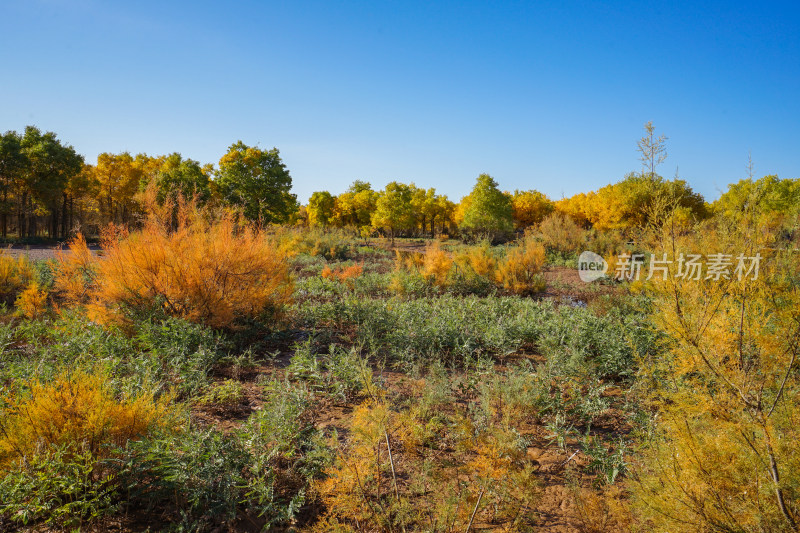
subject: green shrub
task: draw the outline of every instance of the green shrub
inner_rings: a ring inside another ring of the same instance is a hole
[[[171,530],[207,531],[219,527],[231,527],[238,519],[247,518],[249,522],[261,524],[265,529],[291,524],[306,501],[312,479],[318,477],[329,456],[309,416],[309,396],[304,390],[290,387],[289,383],[275,381],[268,383],[265,404],[249,418],[240,431],[225,435],[217,431],[193,428],[129,444],[121,475],[122,485],[128,487],[127,501],[128,505],[164,511],[172,523]]]
[[[295,353],[287,370],[288,375],[317,391],[327,394],[340,401],[346,401],[354,398],[357,394],[371,385],[372,379],[372,372],[366,360],[359,352],[357,348],[346,349],[334,343],[328,347],[328,353],[316,353],[314,343],[310,340],[295,346]]]
[[[114,378],[114,387],[120,392],[136,390],[151,383],[167,388],[175,387],[183,396],[195,394],[209,384],[208,374],[214,365],[231,347],[225,337],[206,328],[181,319],[168,318],[163,321],[145,321],[137,324],[137,329],[132,336],[114,327],[103,327],[90,321],[78,311],[68,311],[53,319],[24,320],[11,324],[0,324],[0,383],[26,379],[34,375],[44,379],[52,377],[64,367],[90,369],[100,365]]]
[[[229,379],[209,387],[207,391],[195,401],[201,405],[208,405],[212,404],[221,406],[230,407],[238,405],[244,400],[245,396],[244,386],[238,381]]]
[[[80,528],[83,524],[116,511],[119,507],[119,488],[114,475],[108,468],[100,469],[93,454],[87,450],[77,452],[70,448],[53,446],[41,450],[27,459],[26,463],[17,463],[0,478],[0,530],[11,529],[11,524],[20,525],[42,523],[58,528]]]

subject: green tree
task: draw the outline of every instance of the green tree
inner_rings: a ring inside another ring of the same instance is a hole
[[[800,212],[800,180],[794,179],[781,179],[774,175],[769,175],[757,180],[747,178],[728,186],[728,190],[713,204],[714,211],[733,220],[739,220],[744,215],[752,211],[756,211],[767,217],[786,216],[797,216]]]
[[[66,218],[68,198],[66,189],[70,179],[82,171],[84,160],[72,147],[61,143],[54,132],[43,133],[35,126],[27,126],[21,141],[21,148],[28,161],[27,170],[27,191],[23,192],[20,204],[22,213],[44,216],[48,219],[47,228],[51,237],[66,236]],[[29,218],[23,215],[20,220],[20,234],[26,233],[31,236],[37,233],[36,218]]]
[[[73,231],[76,227],[81,229],[90,222],[97,222],[98,204],[97,199],[99,187],[91,165],[84,164],[82,170],[71,178],[66,186],[67,202],[67,228]]]
[[[435,215],[431,220],[431,225],[435,235],[436,231],[435,221],[439,220],[441,224],[440,228],[442,233],[451,233],[453,226],[453,220],[456,209],[456,204],[448,199],[447,195],[437,196]]]
[[[370,183],[365,181],[359,180],[355,180],[349,187],[346,192],[356,194],[366,191],[372,191],[372,187]]]
[[[316,191],[311,196],[307,208],[307,215],[310,226],[328,227],[333,219],[336,200],[329,191]]]
[[[372,215],[372,227],[379,229],[388,230],[393,245],[395,235],[398,231],[412,228],[414,223],[412,204],[412,190],[408,185],[397,182],[391,182],[386,186],[377,199],[375,211]]]
[[[497,182],[488,174],[481,174],[478,178],[475,186],[470,194],[461,201],[464,206],[459,227],[464,232],[472,235],[483,234],[495,239],[503,237],[513,231],[512,206],[510,197],[499,190]]]
[[[425,189],[416,187],[413,183],[410,186],[412,195],[411,204],[416,227],[424,233],[429,229],[429,233],[432,238],[436,232],[435,224],[437,220],[441,220],[443,225],[448,221],[454,206],[445,196],[436,194],[436,190],[433,188]]]
[[[158,201],[162,202],[168,197],[174,198],[178,195],[188,198],[196,197],[201,202],[207,201],[210,196],[210,182],[209,173],[201,166],[199,162],[191,159],[185,159],[178,153],[173,153],[159,159],[159,163],[152,179],[152,183],[158,188]]]
[[[281,160],[278,149],[264,150],[246,145],[241,140],[229,147],[228,151],[220,160],[216,180],[222,199],[230,205],[241,208],[245,217],[251,220],[266,224],[286,222],[298,209],[296,195],[291,193],[292,180],[289,172]]]
[[[0,228],[3,238],[7,236],[9,218],[14,209],[13,196],[23,182],[26,168],[28,161],[22,151],[21,137],[16,131],[8,131],[0,137]]]

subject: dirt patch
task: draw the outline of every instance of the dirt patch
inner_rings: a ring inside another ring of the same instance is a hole
[[[577,268],[556,266],[554,267],[545,267],[542,274],[546,282],[546,289],[542,296],[559,300],[565,303],[571,303],[577,305],[588,304],[594,300],[603,296],[620,293],[622,285],[601,281],[585,282],[580,279]]]
[[[2,252],[9,256],[16,258],[22,255],[26,255],[29,259],[34,261],[55,259],[56,255],[59,250],[64,250],[69,253],[68,249],[60,245],[44,245],[40,244],[34,245],[25,245],[15,244],[2,247]],[[91,244],[87,247],[94,253],[100,252],[100,247],[96,244]]]

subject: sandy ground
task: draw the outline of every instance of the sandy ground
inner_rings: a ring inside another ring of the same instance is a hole
[[[55,258],[57,251],[62,248],[59,246],[36,244],[38,245],[26,245],[17,244],[13,245],[0,246],[3,252],[13,257],[17,257],[21,255],[27,255],[32,260],[47,260]],[[99,245],[92,244],[88,247],[95,252],[100,249]]]

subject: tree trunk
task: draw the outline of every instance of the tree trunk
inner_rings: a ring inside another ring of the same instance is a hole
[[[69,202],[68,227],[68,231],[71,232],[71,231],[74,227],[74,197],[70,195]]]
[[[20,199],[20,203],[18,215],[18,225],[17,232],[18,238],[23,238],[27,229],[25,222],[25,208],[27,201],[27,193],[23,193]]]

